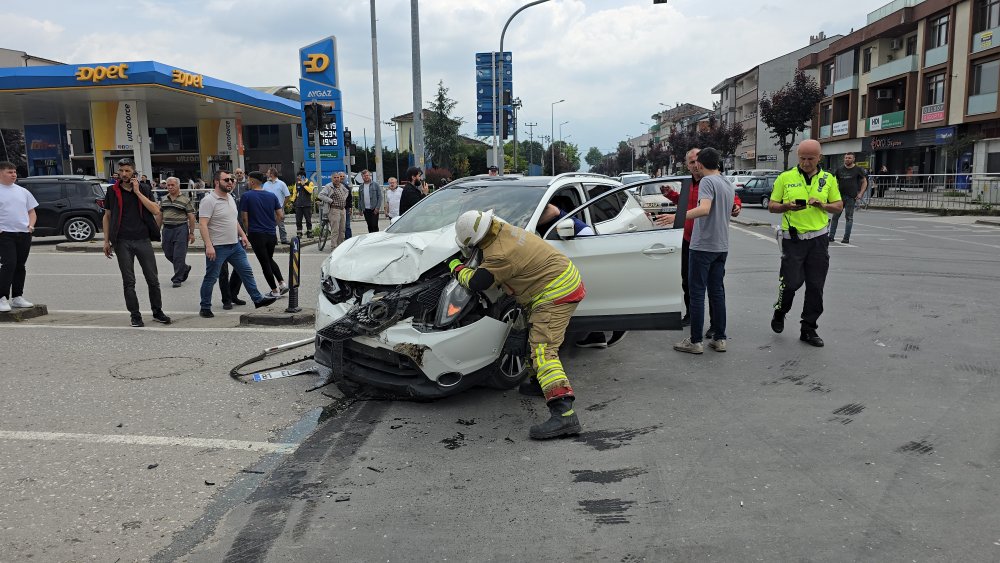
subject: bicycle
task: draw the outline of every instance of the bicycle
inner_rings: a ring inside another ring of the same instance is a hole
[[[319,220],[321,225],[317,243],[318,250],[323,251],[330,236],[330,229],[328,220],[322,208],[320,208]]]

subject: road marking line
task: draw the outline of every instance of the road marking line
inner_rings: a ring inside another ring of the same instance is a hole
[[[731,228],[749,235],[756,237],[760,239],[766,240],[774,244],[778,244],[774,236],[768,236],[739,227],[735,226],[731,224],[730,226]]]
[[[291,453],[297,449],[298,444],[286,443],[259,442],[205,438],[192,438],[136,435],[107,435],[76,433],[21,431],[0,431],[0,440],[49,441],[63,441],[88,443],[138,445],[157,446],[179,446],[201,448],[214,448],[273,453]]]
[[[148,326],[140,328],[125,326],[64,325],[12,323],[5,325],[4,329],[61,329],[84,330],[90,331],[95,330],[114,330],[168,332],[230,332],[245,333],[249,332],[258,333],[314,333],[314,329],[310,328],[295,329],[291,328],[268,328],[257,326],[234,327],[195,328]]]
[[[918,230],[914,231],[907,230],[901,232],[908,235],[915,235],[961,243],[972,245],[983,246],[996,249],[1000,249],[1000,245],[996,245],[960,239],[949,237],[933,235],[922,232]],[[859,226],[890,231],[900,231],[900,229],[891,228],[857,223]]]
[[[75,314],[103,314],[126,315],[132,314],[126,310],[49,310],[50,314],[54,313]],[[246,311],[222,311],[218,312],[214,312],[215,316],[227,316],[242,315]],[[170,314],[177,315],[186,315],[199,316],[199,311],[170,311]]]
[[[906,239],[902,238],[880,238],[877,240],[884,241],[902,241]]]

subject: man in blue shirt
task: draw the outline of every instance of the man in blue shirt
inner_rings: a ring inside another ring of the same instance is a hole
[[[282,206],[276,197],[261,188],[264,181],[264,175],[256,171],[250,173],[247,180],[249,189],[242,197],[239,206],[242,220],[247,229],[247,236],[271,291],[264,296],[277,298],[288,292],[278,266],[273,257],[277,239],[275,233],[276,225],[284,220],[284,212]]]

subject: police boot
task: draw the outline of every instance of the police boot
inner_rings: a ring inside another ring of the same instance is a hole
[[[540,440],[564,436],[579,434],[581,430],[581,425],[572,407],[573,397],[561,397],[551,400],[547,405],[551,415],[550,419],[542,423],[531,426],[529,432],[530,438]]]
[[[523,395],[539,397],[544,397],[544,394],[540,385],[537,379],[534,375],[530,375],[518,386],[519,393]]]

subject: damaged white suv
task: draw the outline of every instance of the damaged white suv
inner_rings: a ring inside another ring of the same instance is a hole
[[[657,228],[632,193],[617,181],[601,175],[572,173],[554,177],[482,176],[457,180],[420,201],[384,231],[351,238],[335,249],[322,265],[322,289],[316,310],[315,361],[332,369],[333,376],[414,397],[433,398],[450,395],[478,384],[502,389],[515,387],[530,371],[525,362],[527,333],[525,315],[512,298],[497,288],[477,295],[458,285],[448,272],[447,262],[462,255],[455,239],[454,222],[463,211],[493,209],[497,216],[513,224],[534,231],[574,261],[581,274],[588,293],[575,312],[569,330],[578,332],[681,329],[682,295],[680,273],[681,228]],[[539,226],[557,212],[559,217]]]

